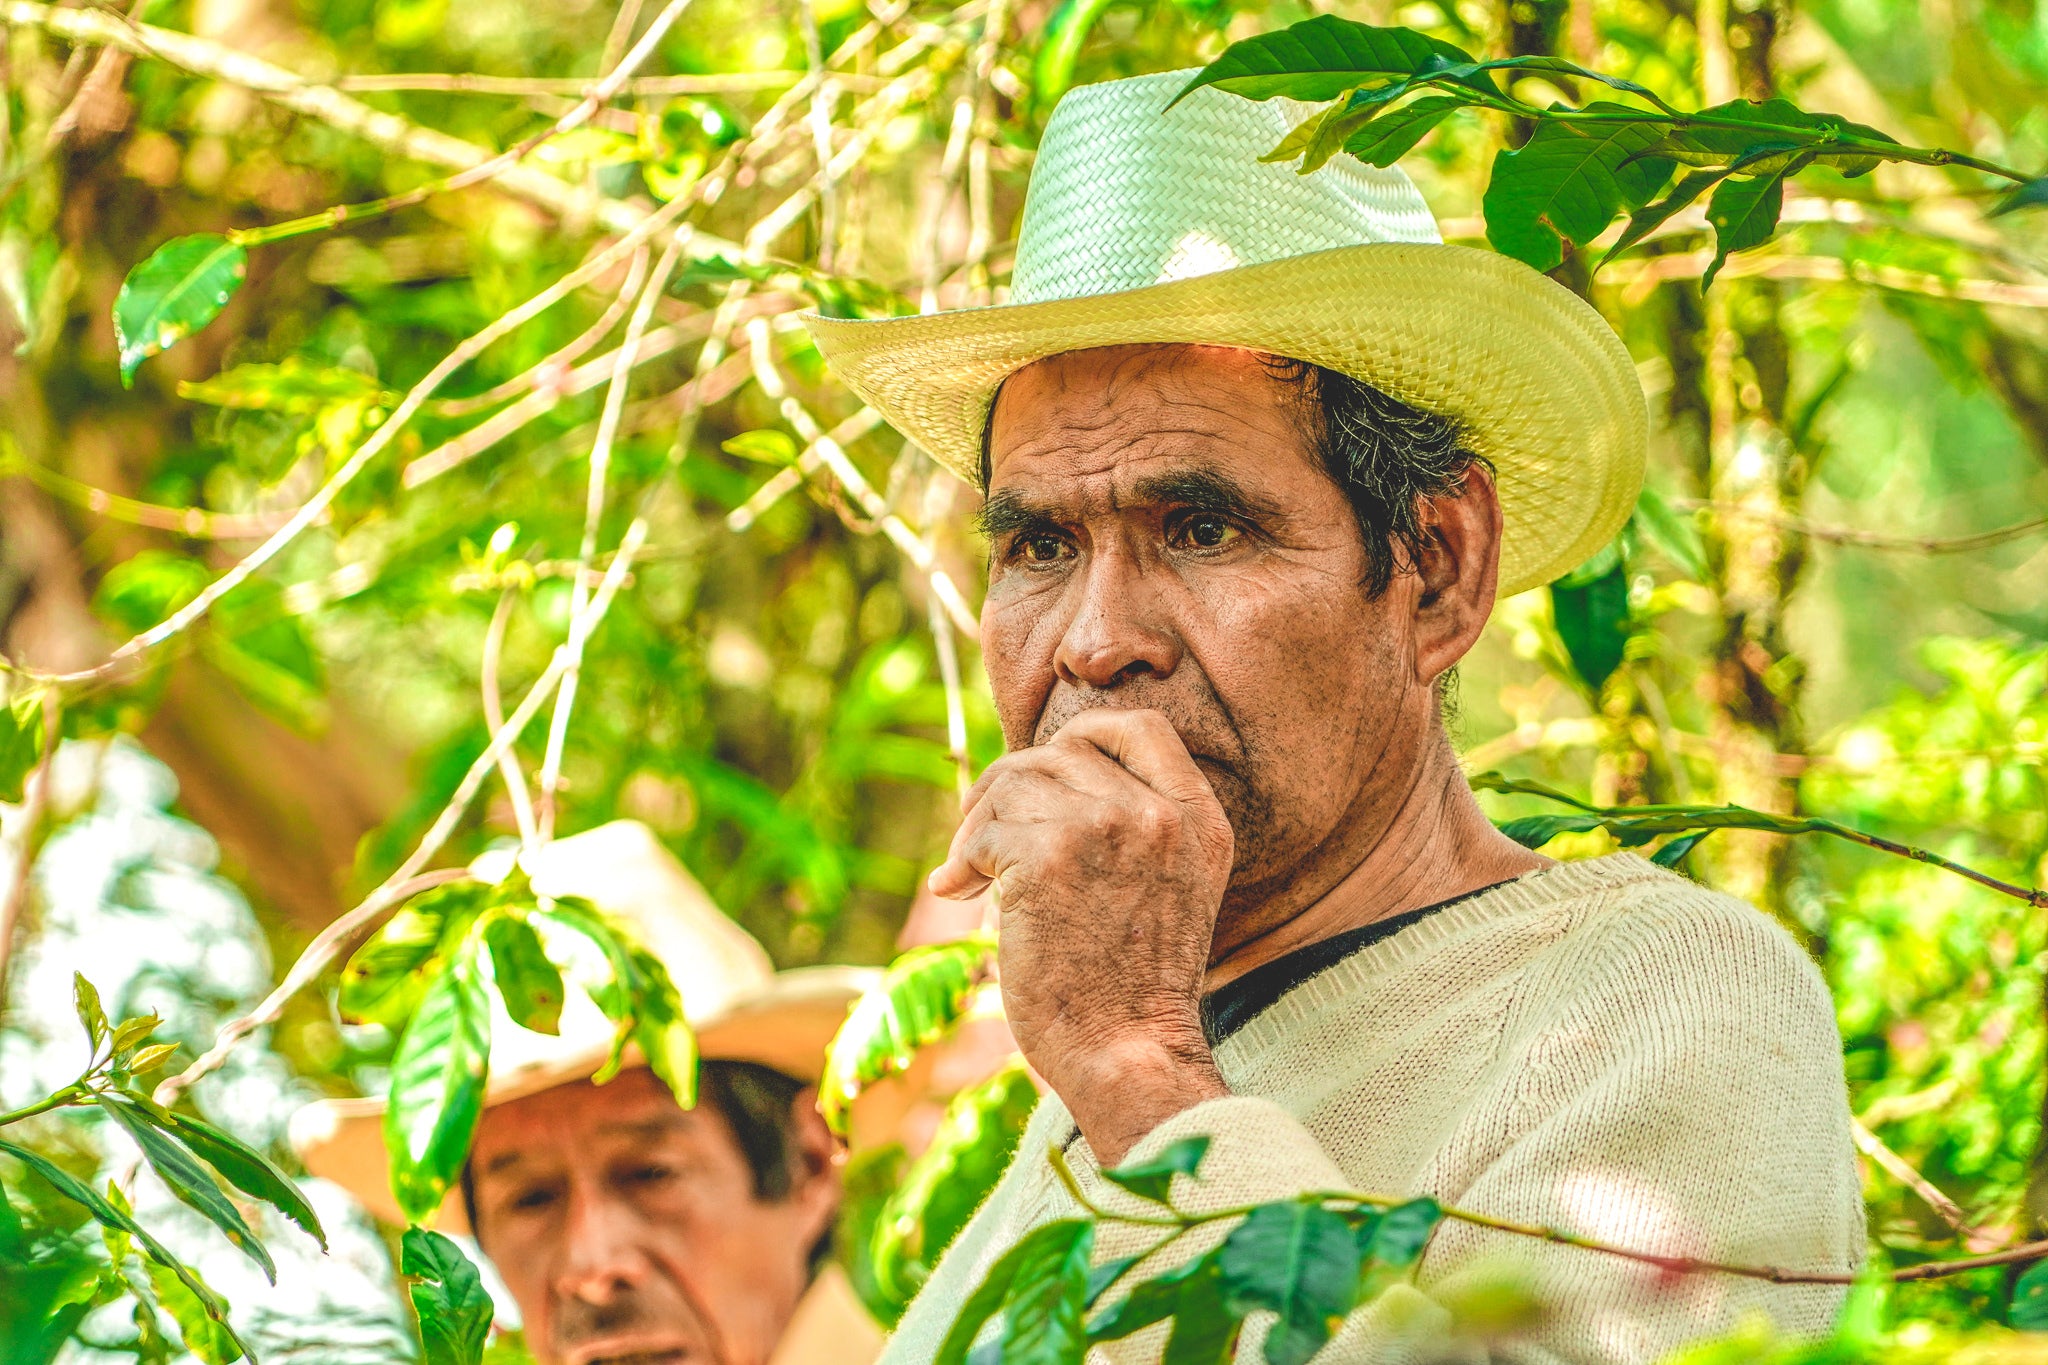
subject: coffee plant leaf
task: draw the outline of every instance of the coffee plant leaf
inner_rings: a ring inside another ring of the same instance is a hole
[[[1558,267],[1568,251],[1583,248],[1620,213],[1642,208],[1669,178],[1672,161],[1645,153],[1659,141],[1667,124],[1646,115],[1626,121],[1583,125],[1551,120],[1541,121],[1524,146],[1497,154],[1482,204],[1488,239],[1497,250],[1544,272]],[[1594,103],[1588,110],[1640,114],[1619,105]]]
[[[992,935],[975,935],[961,940],[913,948],[892,962],[879,985],[856,1003],[830,1045],[820,1089],[820,1111],[835,1132],[844,1133],[848,1105],[865,1086],[908,1067],[918,1050],[948,1033],[963,1015],[996,944]]]
[[[231,1199],[227,1197],[206,1167],[168,1131],[156,1113],[124,1095],[100,1094],[97,1105],[123,1128],[138,1146],[149,1165],[178,1199],[204,1216],[264,1271],[272,1285],[277,1280],[275,1263]]]
[[[247,272],[246,249],[217,234],[198,234],[171,239],[130,271],[116,296],[113,312],[123,386],[132,387],[135,371],[144,360],[167,349],[212,321],[243,283]]]
[[[1262,1308],[1278,1315],[1264,1340],[1263,1355],[1268,1365],[1302,1365],[1327,1343],[1337,1324],[1352,1309],[1359,1283],[1360,1253],[1350,1227],[1341,1216],[1316,1204],[1291,1201],[1256,1207],[1231,1233],[1219,1250],[1217,1265],[1224,1299],[1239,1317]]]
[[[1333,100],[1351,90],[1389,78],[1397,79],[1450,69],[1478,70],[1472,55],[1454,45],[1404,28],[1383,28],[1329,15],[1319,15],[1290,27],[1234,42],[1175,96],[1174,104],[1201,87],[1214,86],[1236,95],[1257,100],[1281,97],[1317,103]],[[1467,74],[1460,81],[1494,93],[1493,82],[1482,74]]]
[[[1158,1155],[1142,1162],[1125,1164],[1102,1171],[1104,1178],[1142,1199],[1161,1204],[1168,1204],[1172,1179],[1176,1176],[1195,1177],[1211,1143],[1209,1135],[1198,1135],[1176,1140]]]
[[[423,1350],[423,1365],[480,1365],[494,1314],[493,1304],[477,1269],[451,1239],[430,1230],[412,1226],[403,1235],[400,1248],[400,1272],[411,1280],[407,1293],[418,1319]]]
[[[487,1078],[491,1023],[487,992],[468,946],[431,981],[400,1038],[392,1063],[384,1136],[391,1163],[393,1192],[409,1221],[420,1222],[433,1214],[463,1168],[480,1114]]]

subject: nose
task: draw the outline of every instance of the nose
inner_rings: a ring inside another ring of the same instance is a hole
[[[637,1222],[619,1202],[576,1192],[570,1198],[565,1254],[555,1283],[558,1294],[600,1307],[640,1287],[649,1274],[649,1264],[637,1238]]]
[[[1068,685],[1107,690],[1138,677],[1165,678],[1178,666],[1182,653],[1181,640],[1165,617],[1156,587],[1133,557],[1115,548],[1092,556],[1069,590],[1071,611],[1053,660],[1057,678]]]

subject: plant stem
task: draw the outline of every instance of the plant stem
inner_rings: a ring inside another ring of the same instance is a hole
[[[15,1110],[0,1114],[0,1128],[58,1109],[70,1106],[78,1099],[91,1093],[82,1081],[71,1084],[35,1103]]]

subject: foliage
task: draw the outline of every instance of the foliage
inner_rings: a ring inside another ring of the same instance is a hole
[[[995,951],[993,936],[977,935],[962,940],[912,949],[891,964],[881,983],[858,1002],[830,1045],[820,1089],[820,1110],[836,1131],[843,1131],[847,1106],[863,1087],[905,1068],[919,1049],[945,1035],[965,1013],[971,997]]]

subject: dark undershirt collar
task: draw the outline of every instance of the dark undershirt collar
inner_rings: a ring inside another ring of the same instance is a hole
[[[1442,910],[1493,890],[1507,882],[1499,882],[1423,907],[1368,924],[1306,946],[1259,967],[1223,985],[1203,999],[1201,1009],[1204,1032],[1211,1048],[1238,1031],[1294,988],[1370,946],[1380,943]]]

